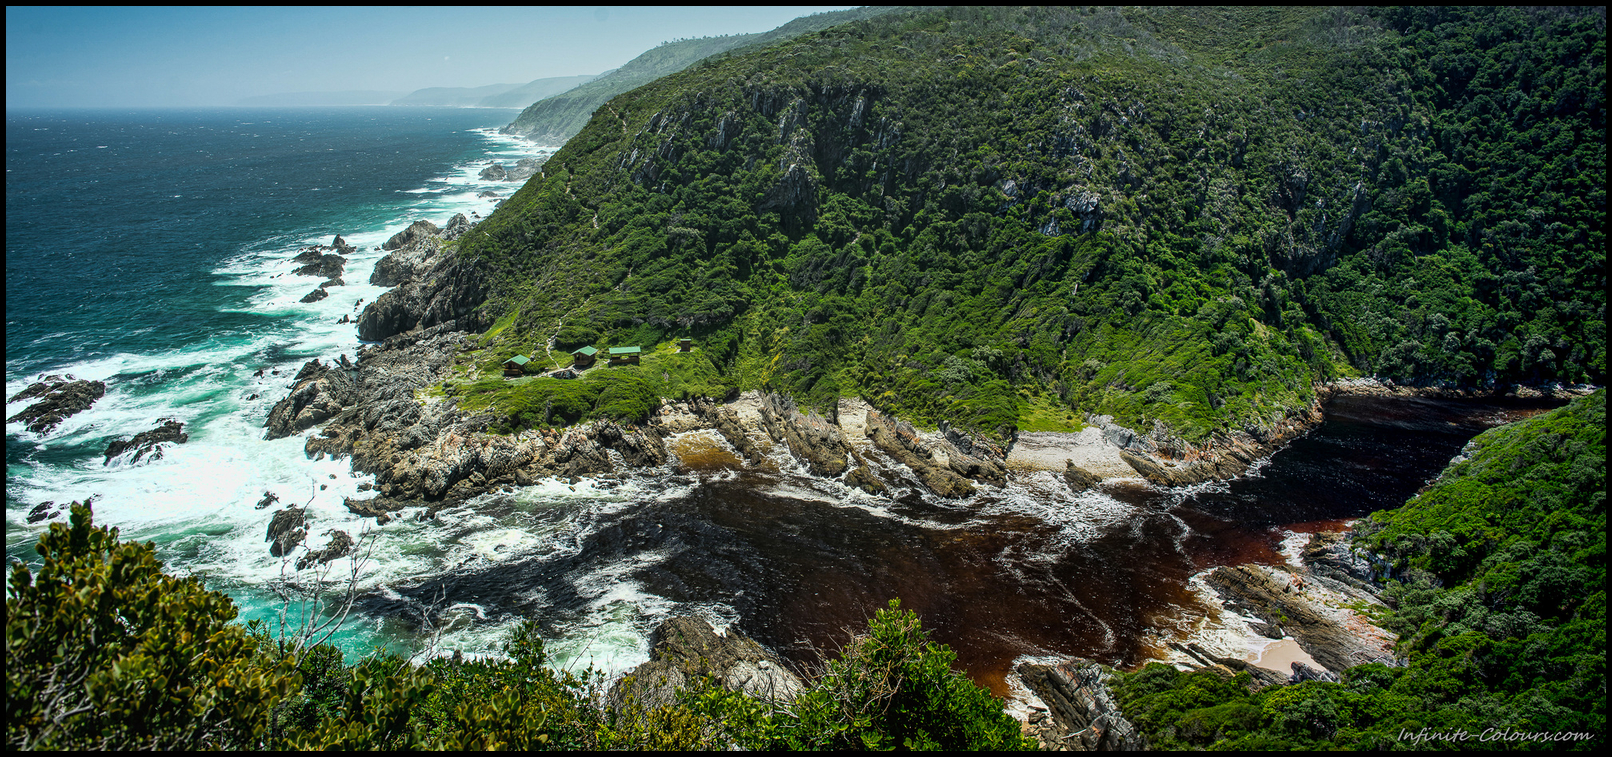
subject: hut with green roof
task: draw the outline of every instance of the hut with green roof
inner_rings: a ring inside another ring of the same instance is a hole
[[[523,355],[517,355],[503,362],[503,371],[505,377],[518,377],[524,375],[526,365],[531,362],[531,359]]]
[[[583,368],[590,366],[596,361],[599,350],[592,345],[588,345],[576,350],[571,353],[574,359],[573,366]]]

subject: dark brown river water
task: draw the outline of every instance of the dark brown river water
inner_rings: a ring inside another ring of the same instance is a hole
[[[1406,398],[1341,397],[1326,406],[1326,422],[1238,480],[1180,490],[1162,490],[1138,483],[1119,483],[1074,497],[1049,475],[960,503],[909,496],[897,501],[847,495],[840,484],[744,471],[667,478],[663,483],[671,493],[600,510],[556,508],[533,517],[565,520],[572,548],[436,576],[387,599],[372,595],[365,605],[371,613],[408,616],[407,605],[438,593],[475,599],[490,623],[512,615],[540,617],[553,637],[564,637],[594,605],[601,580],[630,581],[660,608],[640,616],[641,633],[672,612],[714,608],[737,629],[805,666],[832,652],[893,597],[919,614],[935,640],[950,645],[971,677],[1001,695],[1008,691],[1003,679],[1018,656],[1077,655],[1128,668],[1159,654],[1155,632],[1207,612],[1187,585],[1191,574],[1217,565],[1282,562],[1276,549],[1284,531],[1335,529],[1348,520],[1400,505],[1436,475],[1469,439],[1485,429],[1560,405],[1549,401],[1455,401]]]

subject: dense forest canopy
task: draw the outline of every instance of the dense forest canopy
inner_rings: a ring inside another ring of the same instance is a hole
[[[994,435],[1070,422],[1089,411],[1198,445],[1231,428],[1262,429],[1313,400],[1315,384],[1342,375],[1371,375],[1417,384],[1483,388],[1520,382],[1605,382],[1604,10],[1598,9],[1210,9],[952,8],[885,14],[754,51],[714,58],[615,98],[461,248],[495,273],[489,366],[506,353],[595,344],[650,345],[683,335],[698,338],[721,387],[777,389],[823,410],[850,394],[921,422],[946,421]]]

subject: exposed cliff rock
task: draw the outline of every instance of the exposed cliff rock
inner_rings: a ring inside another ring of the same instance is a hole
[[[155,429],[137,434],[127,441],[113,440],[105,450],[103,466],[115,458],[131,450],[135,451],[129,462],[138,463],[149,454],[151,460],[161,459],[163,455],[160,445],[164,443],[182,444],[188,441],[188,434],[183,433],[183,424],[173,419],[163,419]]]
[[[49,433],[65,419],[90,407],[96,401],[105,395],[105,383],[98,381],[76,380],[71,376],[59,376],[53,375],[36,382],[10,398],[7,403],[36,398],[40,399],[7,419],[7,422],[23,422],[28,431],[39,434]]]
[[[1131,751],[1148,749],[1146,740],[1135,726],[1124,718],[1107,685],[1111,672],[1091,660],[1077,658],[1057,665],[1021,664],[1015,670],[1024,684],[1047,705],[1049,712],[1046,718],[1032,717],[1031,730],[1043,749],[1081,751]]]
[[[333,417],[357,399],[350,370],[338,366],[325,366],[316,359],[305,364],[295,378],[295,383],[289,395],[277,403],[271,410],[265,425],[268,430],[267,438],[276,439],[298,433]]]
[[[867,413],[866,433],[878,449],[911,469],[925,487],[943,497],[958,498],[969,496],[976,492],[973,482],[951,469],[945,460],[938,460],[938,451],[925,443],[910,424],[893,420],[874,410]]]
[[[792,701],[802,688],[802,681],[787,669],[778,657],[752,639],[740,635],[718,636],[709,623],[697,618],[682,616],[663,621],[652,633],[650,639],[650,660],[629,672],[611,688],[609,699],[613,707],[623,707],[629,700],[639,707],[652,709],[676,703],[676,690],[686,687],[701,677],[708,676],[730,689],[746,693],[762,700],[782,703]]]
[[[358,330],[360,339],[366,341],[380,341],[405,332],[453,323],[456,330],[480,330],[490,323],[477,311],[488,295],[490,285],[484,269],[471,262],[446,255],[438,258],[425,273],[413,276],[366,306],[359,318]]]
[[[802,414],[791,399],[773,394],[764,394],[760,413],[768,433],[774,440],[786,444],[796,457],[802,460],[813,474],[829,477],[837,476],[846,471],[848,446],[835,423],[812,414]]]

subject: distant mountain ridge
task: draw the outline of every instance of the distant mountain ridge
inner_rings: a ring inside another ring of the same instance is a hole
[[[846,23],[873,18],[900,9],[896,7],[867,7],[824,13],[798,18],[768,32],[682,40],[666,43],[646,52],[619,68],[573,90],[533,102],[503,132],[545,143],[562,144],[580,131],[598,108],[613,97],[687,68],[704,59],[724,53],[785,40]]]
[[[594,80],[606,74],[591,74],[574,76],[541,78],[522,84],[496,84],[479,87],[436,87],[420,89],[392,101],[391,105],[408,106],[490,107],[519,108],[538,100],[558,94]]]
[[[342,91],[278,93],[242,98],[235,103],[240,106],[262,106],[271,107],[361,105],[385,105],[400,97],[404,96],[404,92],[367,90],[344,90]]]

